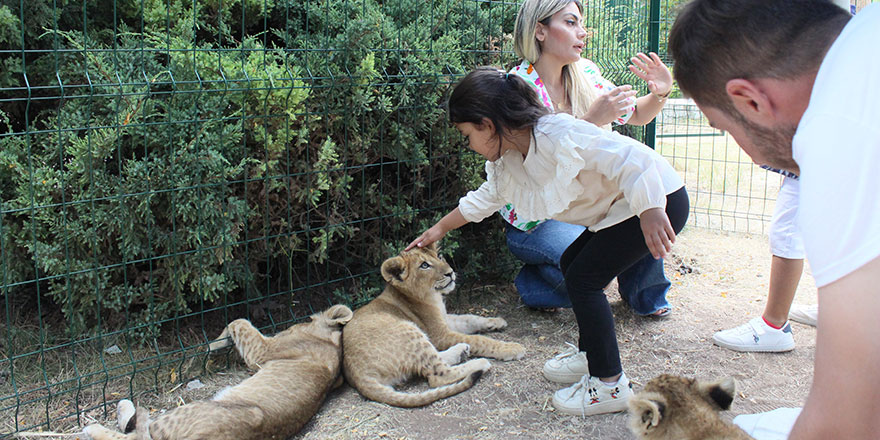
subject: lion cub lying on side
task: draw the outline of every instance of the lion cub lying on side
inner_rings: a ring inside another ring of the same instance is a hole
[[[721,419],[717,411],[729,409],[734,395],[735,384],[732,378],[712,383],[702,383],[696,380],[665,374],[650,380],[642,391],[635,395],[629,402],[630,428],[637,438],[645,440],[728,440],[751,439],[746,433],[734,425]]]
[[[475,359],[456,365],[469,355],[490,357],[503,360],[521,359],[526,351],[521,344],[498,341],[484,336],[464,334],[504,328],[507,322],[499,318],[487,318],[471,315],[447,315],[442,296],[455,288],[455,273],[438,253],[436,244],[423,248],[416,248],[386,260],[381,267],[381,273],[387,284],[382,294],[357,311],[343,331],[343,371],[348,382],[367,398],[392,405],[404,407],[422,406],[470,388],[491,365],[487,359]],[[414,376],[426,377],[432,389],[418,393],[406,393],[395,390],[394,386]]]
[[[129,434],[111,431],[98,424],[87,426],[83,432],[95,440],[127,439],[132,440],[210,440],[285,439],[297,432],[316,413],[326,394],[333,386],[341,384],[341,327],[352,318],[352,311],[344,305],[336,305],[322,313],[313,315],[310,322],[295,325],[269,339],[264,336],[246,320],[238,319],[229,324],[218,338],[209,345],[210,350],[217,350],[230,345],[229,336],[248,366],[259,371],[238,385],[222,390],[211,400],[199,401],[176,408],[149,421],[143,408],[138,409],[135,417],[131,418],[133,406],[130,401],[124,400],[119,403],[119,428]]]

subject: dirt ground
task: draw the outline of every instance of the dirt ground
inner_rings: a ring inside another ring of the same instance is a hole
[[[615,284],[607,291],[615,317],[624,368],[636,391],[657,374],[668,373],[710,380],[731,376],[737,380],[737,395],[731,410],[723,414],[728,421],[738,414],[771,410],[781,406],[802,406],[811,382],[815,343],[815,328],[793,323],[796,350],[782,354],[737,353],[712,345],[712,333],[744,322],[763,311],[769,280],[770,255],[766,236],[733,234],[689,228],[680,235],[665,269],[673,284],[669,297],[674,312],[666,319],[640,317],[631,312],[618,296]],[[493,367],[472,389],[422,408],[402,409],[366,400],[347,384],[331,393],[320,411],[295,439],[557,439],[580,438],[630,439],[626,413],[578,418],[555,413],[548,399],[559,386],[545,380],[540,372],[544,362],[576,340],[576,324],[570,309],[556,313],[537,312],[522,306],[512,286],[499,286],[452,293],[448,301],[450,312],[504,316],[510,327],[491,336],[524,344],[528,350],[525,359],[509,362],[493,361]],[[240,380],[248,374],[243,369],[202,378],[206,387],[193,391],[179,390],[160,399],[169,405],[208,397],[226,385]],[[807,304],[816,304],[816,288],[807,268],[794,301]],[[407,385],[414,390],[426,386],[423,381]]]

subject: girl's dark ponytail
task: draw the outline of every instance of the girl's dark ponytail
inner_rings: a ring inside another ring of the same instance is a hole
[[[519,76],[493,67],[480,67],[469,73],[455,86],[447,105],[451,123],[469,122],[482,125],[484,118],[492,121],[498,133],[504,135],[514,130],[529,129],[535,125],[540,117],[547,114],[548,110],[540,101],[534,88]]]

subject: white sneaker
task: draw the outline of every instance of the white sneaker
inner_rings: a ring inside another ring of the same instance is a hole
[[[544,377],[553,382],[570,384],[577,382],[585,375],[589,374],[585,352],[580,351],[574,344],[566,343],[569,347],[567,350],[555,356],[544,364],[543,371]]]
[[[569,387],[556,391],[553,396],[552,401],[553,406],[560,412],[566,414],[583,416],[619,412],[627,409],[627,404],[633,394],[631,385],[626,375],[622,373],[616,385],[610,386],[603,383],[599,378],[587,375],[583,376],[580,381]]]
[[[793,321],[812,326],[816,326],[818,317],[818,305],[807,305],[793,304],[790,309],[789,315],[789,319]]]
[[[716,332],[713,337],[713,341],[718,346],[741,352],[783,352],[792,350],[795,346],[792,335],[790,323],[786,322],[781,329],[775,329],[766,324],[763,318],[759,316],[740,326],[727,330]]]

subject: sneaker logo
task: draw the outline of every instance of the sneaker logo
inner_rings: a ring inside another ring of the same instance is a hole
[[[613,399],[618,399],[617,394],[620,392],[618,387],[615,387],[613,391],[610,394]]]
[[[760,339],[757,334],[755,334],[753,335],[754,341],[756,344],[759,343],[759,339]]]
[[[590,393],[591,400],[590,405],[594,404],[599,403],[599,400],[597,390],[594,388],[589,388],[589,395]]]

